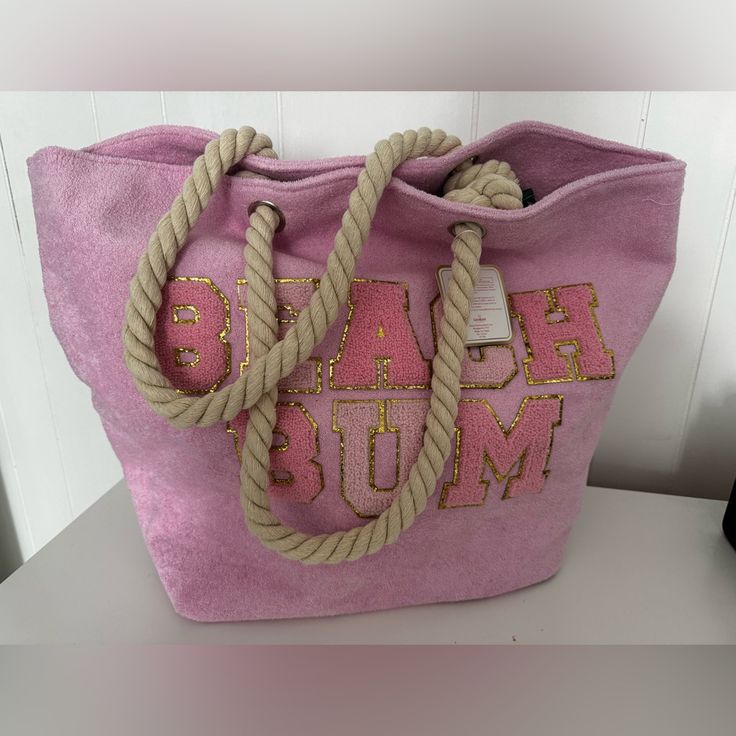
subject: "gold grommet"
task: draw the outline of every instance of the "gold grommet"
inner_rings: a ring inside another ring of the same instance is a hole
[[[281,209],[277,205],[270,201],[266,200],[259,200],[251,203],[248,207],[247,212],[250,217],[256,209],[258,207],[262,205],[267,206],[273,210],[277,215],[279,219],[279,223],[276,228],[275,232],[277,233],[282,231],[285,227],[286,222],[285,217]]]
[[[469,225],[473,225],[477,227],[481,230],[480,237],[483,238],[486,236],[487,232],[486,228],[482,225],[478,223],[474,222],[463,221],[459,221],[451,224],[448,228],[448,232],[454,237],[456,237],[455,228],[459,226],[465,226],[465,230],[470,230]]]

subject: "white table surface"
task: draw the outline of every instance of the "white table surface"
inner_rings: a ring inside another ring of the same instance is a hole
[[[571,536],[561,571],[548,582],[486,600],[432,605],[330,618],[214,624],[195,623],[179,617],[171,607],[144,546],[126,486],[120,482],[0,586],[0,643],[57,643],[80,642],[138,643],[501,643],[588,644],[611,643],[736,643],[736,553],[720,530],[726,502],[592,487],[587,489],[582,511]]]

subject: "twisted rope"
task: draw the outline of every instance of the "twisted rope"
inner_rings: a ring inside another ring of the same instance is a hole
[[[466,162],[457,167],[446,180],[443,187],[444,197],[451,201],[501,209],[518,209],[522,207],[522,192],[517,178],[508,163],[490,160],[481,164],[473,164]]]
[[[201,397],[181,396],[162,374],[154,350],[153,329],[164,283],[177,254],[223,174],[238,160],[238,152],[274,155],[267,138],[249,128],[223,133],[234,143],[223,146],[217,140],[208,144],[170,212],[161,219],[132,281],[124,331],[125,359],[139,390],[153,408],[177,427],[204,426],[233,418],[244,408],[249,409],[240,474],[242,503],[248,528],[265,546],[290,559],[312,564],[355,560],[391,545],[425,508],[449,455],[460,393],[460,367],[464,353],[470,305],[479,269],[482,228],[471,222],[456,227],[450,279],[432,368],[431,393],[422,448],[399,494],[381,515],[362,526],[328,534],[308,535],[282,524],[271,512],[267,492],[270,481],[270,451],[276,419],[277,383],[309,356],[335,320],[340,306],[345,304],[357,262],[381,196],[396,167],[408,159],[424,155],[441,156],[461,144],[457,138],[425,128],[391,136],[377,143],[360,173],[318,287],[283,339],[278,341],[272,244],[279,217],[269,205],[259,205],[252,214],[244,251],[253,360],[251,367],[229,386]],[[507,164],[492,161],[479,165],[462,165],[449,177],[444,196],[450,200],[508,209],[522,207],[519,183]]]
[[[253,128],[242,128],[237,132],[230,130],[208,144],[203,155],[195,161],[193,172],[171,209],[157,225],[130,285],[130,297],[126,307],[124,332],[125,360],[138,389],[155,411],[178,427],[207,426],[232,419],[244,408],[248,408],[309,356],[336,318],[340,306],[345,303],[357,260],[367,236],[379,200],[395,168],[408,159],[423,156],[441,156],[461,144],[458,138],[425,128],[393,135],[377,144],[373,153],[368,156],[352,193],[318,290],[314,292],[307,307],[301,312],[292,329],[264,355],[254,360],[251,368],[232,383],[215,392],[196,397],[181,395],[161,372],[154,345],[155,316],[161,302],[161,291],[178,253],[222,176],[237,160],[250,153],[273,156],[269,138],[255,134]]]

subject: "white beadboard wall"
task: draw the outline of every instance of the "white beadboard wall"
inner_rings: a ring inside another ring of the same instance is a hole
[[[73,374],[50,328],[42,287],[36,237],[25,159],[46,144],[78,148],[128,130],[159,123],[186,124],[216,130],[248,124],[271,135],[281,158],[308,158],[368,151],[378,138],[394,131],[424,125],[443,128],[469,141],[515,119],[538,119],[639,146],[668,151],[689,163],[681,214],[678,268],[654,321],[624,375],[592,465],[590,479],[593,484],[725,499],[736,472],[736,343],[732,321],[736,315],[736,225],[731,227],[736,183],[736,93],[642,92],[340,92],[301,93],[283,92],[139,92],[5,93],[0,93],[0,313],[0,535],[0,554],[26,560],[121,477],[121,470],[92,407],[88,390]]]

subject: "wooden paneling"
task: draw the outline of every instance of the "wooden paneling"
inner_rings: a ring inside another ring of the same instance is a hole
[[[74,375],[50,327],[43,291],[34,220],[25,161],[37,148],[51,144],[82,146],[96,140],[89,93],[17,94],[4,93],[0,99],[0,137],[3,143],[6,184],[12,206],[13,233],[4,234],[2,245],[4,285],[0,320],[3,349],[1,406],[14,464],[24,502],[34,549],[44,544],[87,505],[83,499],[93,500],[92,486],[104,486],[120,475],[117,463],[90,402],[88,389]],[[12,469],[3,467],[3,474],[10,476]]]
[[[284,143],[284,156],[291,159],[303,159],[347,155],[364,155],[372,151],[376,142],[394,132],[423,126],[442,129],[466,141],[470,141],[474,113],[473,92],[417,92],[413,93],[391,92],[366,93],[346,92],[284,92],[282,96],[282,120]]]
[[[193,126],[219,132],[227,128],[237,128],[248,125],[271,137],[276,151],[281,154],[281,143],[279,130],[278,93],[272,92],[163,92],[162,96],[165,119],[168,124]]]
[[[271,136],[280,155],[293,159],[367,153],[380,136],[419,125],[442,128],[467,142],[513,120],[538,119],[636,145],[672,152],[688,163],[676,272],[656,318],[621,381],[590,473],[594,484],[724,498],[736,470],[731,456],[736,437],[736,349],[731,318],[736,312],[736,235],[732,226],[736,172],[736,93],[553,92],[367,92],[165,92],[77,92],[73,93],[0,93],[0,271],[4,278],[0,296],[0,473],[22,553],[25,559],[104,492],[122,473],[90,402],[89,390],[74,376],[50,328],[43,291],[25,159],[39,148],[53,143],[76,148],[133,129],[160,123],[191,125],[214,130],[248,124]]]
[[[578,130],[592,135],[611,139],[636,146],[646,112],[649,93],[639,92],[481,92],[480,96],[478,133],[483,135],[503,125],[522,120],[538,120]]]
[[[644,142],[646,148],[664,150],[685,160],[687,167],[678,238],[678,257],[674,274],[657,313],[644,338],[622,378],[591,469],[591,482],[613,487],[638,488],[642,490],[677,491],[686,495],[724,496],[725,488],[705,473],[697,487],[683,485],[678,476],[679,455],[690,411],[690,404],[714,295],[714,277],[720,261],[725,231],[732,205],[732,188],[736,163],[736,93],[687,93],[677,92],[652,94]]]
[[[101,140],[134,130],[152,125],[158,125],[164,123],[162,94],[158,92],[90,92],[98,140]]]

